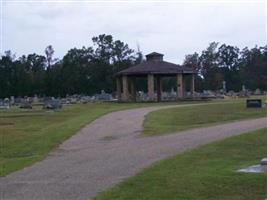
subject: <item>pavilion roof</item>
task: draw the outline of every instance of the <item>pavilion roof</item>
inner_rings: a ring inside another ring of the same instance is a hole
[[[135,66],[128,68],[117,73],[118,76],[123,75],[144,75],[151,74],[166,75],[185,74],[189,74],[196,73],[195,70],[191,69],[192,68],[182,66],[172,63],[161,60],[156,60],[150,59],[148,60],[143,62]],[[159,53],[154,52],[152,53],[147,55],[147,56],[156,55],[163,56],[163,54],[159,54]]]

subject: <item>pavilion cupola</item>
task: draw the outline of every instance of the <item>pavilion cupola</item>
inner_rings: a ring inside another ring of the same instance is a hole
[[[146,55],[146,60],[149,61],[163,61],[163,56],[165,55],[155,52],[151,53]]]

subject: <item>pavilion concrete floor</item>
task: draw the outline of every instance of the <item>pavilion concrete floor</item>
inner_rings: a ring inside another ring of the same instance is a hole
[[[98,193],[112,186],[127,177],[131,176],[156,161],[165,158],[194,147],[231,136],[237,135],[257,129],[267,127],[267,118],[263,118],[251,120],[247,120],[204,128],[195,129],[181,132],[177,134],[153,137],[141,137],[139,136],[144,118],[146,114],[152,111],[166,107],[156,107],[135,109],[110,113],[96,120],[81,130],[75,135],[61,145],[44,160],[24,169],[1,178],[0,177],[1,193],[0,199],[41,200],[66,200],[70,199],[81,200],[92,198]]]

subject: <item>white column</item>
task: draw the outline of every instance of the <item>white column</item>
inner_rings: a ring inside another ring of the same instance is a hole
[[[125,101],[129,101],[129,97],[128,82],[128,77],[124,75],[122,78],[123,85],[123,89],[122,100]]]
[[[177,99],[182,99],[183,97],[183,75],[181,74],[177,74]]]
[[[154,99],[154,76],[150,74],[148,76],[148,96],[150,101],[153,101]]]

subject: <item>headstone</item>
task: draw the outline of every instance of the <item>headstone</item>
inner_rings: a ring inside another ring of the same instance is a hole
[[[15,105],[19,105],[18,106],[23,102],[23,99],[20,97],[16,97],[18,98],[15,98]]]
[[[263,158],[260,163],[262,165],[266,165],[267,167],[267,158]]]
[[[38,102],[41,103],[42,103],[44,98],[42,97],[38,97]]]
[[[229,90],[231,91],[228,91],[227,96],[233,96],[231,97],[236,96],[236,94],[233,90]]]
[[[90,102],[95,102],[96,100],[96,96],[95,95],[90,98]]]
[[[137,94],[137,101],[141,101],[141,102],[145,101],[149,101],[147,100],[149,99],[147,94],[142,91],[138,91]]]
[[[226,81],[221,82],[223,83],[223,92],[226,92]]]
[[[245,85],[242,85],[242,89],[238,94],[239,97],[249,97],[250,96],[249,92],[245,87]]]
[[[259,165],[254,165],[241,169],[238,170],[238,172],[251,173],[262,173],[263,172],[261,166],[262,165],[257,164]]]
[[[67,99],[66,98],[62,98],[61,101],[62,104],[67,104]]]
[[[57,110],[62,108],[62,104],[61,100],[57,99],[52,99],[50,100],[49,100],[45,102],[44,101],[43,109],[52,110]]]
[[[247,91],[240,91],[238,94],[239,97],[244,97],[245,98],[249,97],[249,95]]]
[[[5,102],[3,103],[10,104],[10,102],[9,98],[5,98],[4,101]]]
[[[31,103],[29,104],[33,103],[33,98],[25,96],[24,99],[24,101]]]
[[[261,167],[264,172],[267,172],[267,158],[263,158],[260,163]]]
[[[246,90],[245,85],[242,85],[242,91],[245,92]]]
[[[37,103],[39,100],[37,95],[34,95],[33,100],[34,103]]]
[[[10,108],[10,104],[9,101],[4,100],[0,100],[0,109],[9,109]]]
[[[202,94],[200,95],[201,99],[211,99],[216,98],[215,93],[209,90],[203,90]]]
[[[95,95],[97,100],[102,101],[112,101],[113,99],[111,94],[107,93],[106,94],[104,90],[101,90],[101,94],[99,94]]]
[[[14,96],[11,96],[10,99],[10,103],[11,105],[15,105],[15,100]]]
[[[254,92],[254,95],[261,95],[261,91],[258,87]]]
[[[249,166],[249,167],[238,170],[238,172],[253,173],[262,173],[267,172],[267,158],[263,158],[260,162],[260,164]]]
[[[246,107],[249,108],[261,108],[262,106],[262,100],[260,99],[247,99],[246,102]]]
[[[32,105],[31,104],[29,101],[23,101],[22,103],[21,101],[19,108],[24,109],[32,109]]]
[[[81,103],[85,104],[89,102],[90,102],[90,97],[88,96],[82,96],[80,100]]]
[[[70,100],[71,105],[72,104],[76,104],[77,103],[77,99],[75,97],[71,97]]]

